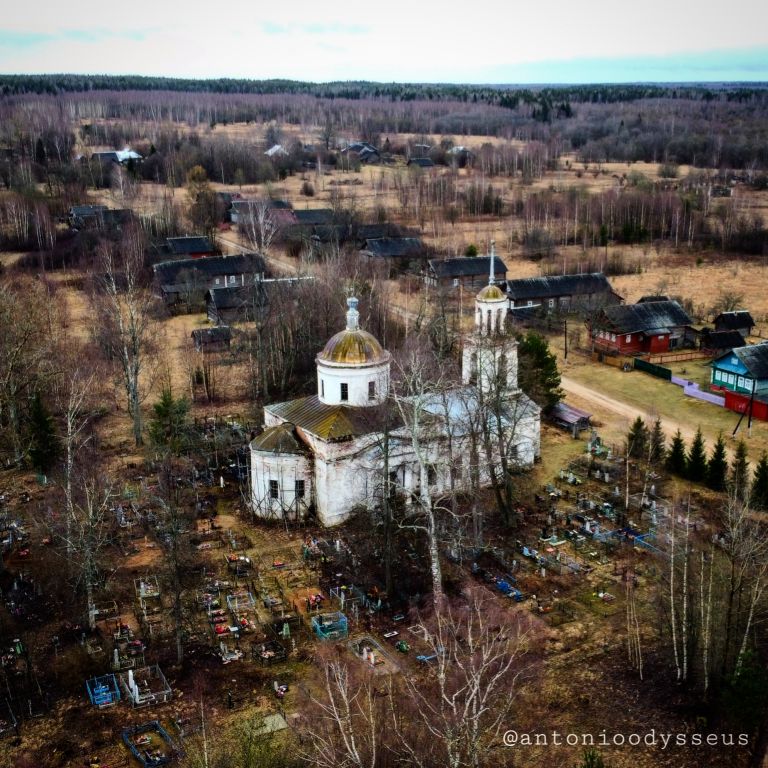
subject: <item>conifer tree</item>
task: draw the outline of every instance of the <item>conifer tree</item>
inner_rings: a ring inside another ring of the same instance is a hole
[[[753,478],[751,497],[751,503],[755,508],[763,510],[768,510],[768,453],[764,452],[756,466]]]
[[[707,476],[707,461],[704,440],[700,428],[698,428],[691,445],[687,460],[687,476],[690,481],[699,483],[704,481]]]
[[[59,454],[61,446],[57,436],[53,418],[41,398],[39,392],[36,392],[30,405],[29,418],[29,426],[30,442],[29,457],[33,467],[42,472],[50,470]]]
[[[747,460],[747,447],[743,440],[740,440],[737,445],[732,465],[731,464],[730,484],[733,492],[738,499],[743,500],[746,498],[750,489],[749,480],[749,464]]]
[[[655,421],[649,437],[650,444],[649,449],[649,463],[652,465],[659,465],[664,462],[666,455],[666,438],[662,426],[661,421],[658,417]]]
[[[687,460],[686,458],[685,443],[679,428],[672,440],[671,446],[667,458],[667,467],[670,472],[681,477],[686,477]]]
[[[638,416],[632,425],[627,436],[627,445],[628,455],[633,458],[640,459],[646,458],[648,453],[649,433],[646,425],[642,418]]]
[[[709,488],[716,491],[725,491],[727,483],[728,466],[725,441],[721,432],[714,446],[714,447],[707,466],[707,476],[706,481]]]

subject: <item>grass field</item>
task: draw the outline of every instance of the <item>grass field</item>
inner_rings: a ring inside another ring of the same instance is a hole
[[[565,371],[568,377],[599,392],[628,404],[646,413],[648,422],[655,420],[657,416],[687,425],[692,429],[700,428],[708,446],[713,444],[721,432],[732,447],[739,438],[744,439],[747,444],[750,456],[755,462],[763,451],[768,450],[768,423],[753,421],[752,437],[747,436],[746,419],[742,425],[735,439],[730,436],[739,419],[739,415],[731,411],[685,396],[682,388],[638,371],[627,373],[607,365],[579,363],[569,365]]]

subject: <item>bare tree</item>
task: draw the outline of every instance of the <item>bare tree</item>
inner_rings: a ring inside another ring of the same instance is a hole
[[[421,634],[429,648],[432,670],[431,680],[425,683],[421,678],[405,676],[404,685],[411,707],[391,707],[392,727],[398,735],[407,763],[416,766],[444,765],[453,768],[476,768],[500,763],[499,756],[492,753],[501,743],[500,732],[509,725],[517,687],[523,676],[532,672],[527,657],[534,644],[534,631],[520,613],[511,613],[498,605],[483,589],[467,589],[458,604],[444,609],[429,620],[419,622]]]
[[[127,407],[133,423],[133,435],[136,446],[143,445],[143,425],[141,407],[149,388],[154,331],[154,298],[142,283],[143,243],[139,231],[133,228],[127,232],[118,249],[109,243],[102,242],[99,252],[99,265],[101,272],[98,282],[98,290],[94,296],[94,305],[107,355],[116,362],[121,383],[126,395]]]
[[[416,463],[418,482],[411,496],[408,514],[405,519],[406,526],[422,531],[426,534],[432,587],[432,598],[435,609],[439,611],[444,599],[439,547],[438,510],[435,505],[432,492],[433,475],[438,457],[429,447],[437,444],[437,437],[441,429],[440,421],[432,411],[436,392],[448,385],[443,372],[435,368],[435,360],[422,348],[417,345],[411,345],[404,358],[398,365],[398,382],[393,389],[393,400],[405,428]]]
[[[277,234],[279,227],[268,201],[260,200],[256,201],[248,201],[246,212],[241,212],[238,226],[250,247],[265,255],[269,253],[273,241]]]
[[[75,586],[83,589],[85,595],[87,619],[90,628],[94,630],[96,623],[95,593],[102,578],[102,558],[114,535],[116,524],[116,517],[112,510],[114,495],[111,484],[106,478],[98,474],[79,471],[74,491],[71,516],[67,516],[64,526],[55,527],[56,537],[63,546],[68,563],[73,567]]]

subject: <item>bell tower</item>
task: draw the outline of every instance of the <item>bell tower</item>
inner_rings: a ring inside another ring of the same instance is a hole
[[[489,259],[489,283],[475,297],[474,328],[473,333],[465,340],[462,358],[462,378],[464,383],[481,387],[488,393],[494,390],[513,391],[517,390],[517,341],[507,330],[505,322],[509,303],[506,294],[496,282],[495,269],[495,242],[491,240]]]

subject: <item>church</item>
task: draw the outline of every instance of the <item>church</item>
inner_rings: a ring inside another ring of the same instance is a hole
[[[356,509],[376,507],[384,491],[401,494],[407,503],[423,494],[422,483],[428,484],[430,498],[489,484],[492,470],[497,472],[504,452],[507,466],[522,468],[531,466],[540,453],[540,408],[517,387],[517,342],[506,326],[508,299],[495,282],[492,246],[489,282],[475,297],[474,330],[464,340],[462,356],[462,382],[439,392],[399,396],[390,385],[392,357],[372,335],[359,327],[358,299],[349,298],[345,329],[334,335],[316,357],[317,391],[311,396],[264,406],[264,429],[250,444],[251,507],[254,515],[266,519],[300,519],[312,511],[324,526],[344,523]]]

